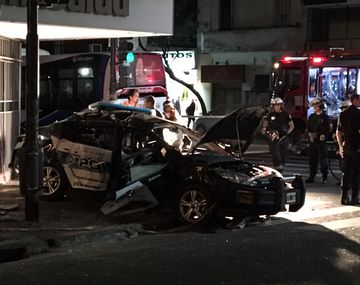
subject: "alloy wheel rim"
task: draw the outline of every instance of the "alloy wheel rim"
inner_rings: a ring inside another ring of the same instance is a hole
[[[181,196],[179,205],[181,216],[188,222],[193,223],[201,219],[207,213],[208,209],[208,202],[203,193],[200,192],[196,190],[192,190],[186,192]]]
[[[44,166],[43,186],[44,187],[43,194],[44,195],[51,195],[53,194],[59,189],[60,185],[60,181],[61,179],[59,171],[52,167],[46,166],[45,168]]]

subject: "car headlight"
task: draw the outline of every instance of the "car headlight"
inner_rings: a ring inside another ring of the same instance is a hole
[[[269,175],[273,176],[283,178],[283,175],[278,171],[277,170],[270,167],[265,166],[261,165],[260,164],[260,168],[262,169],[262,176],[271,176]]]
[[[237,173],[233,171],[226,169],[221,168],[218,168],[214,169],[217,174],[223,178],[230,181],[234,183],[241,184],[246,184],[249,180],[249,176],[246,175],[241,173]]]

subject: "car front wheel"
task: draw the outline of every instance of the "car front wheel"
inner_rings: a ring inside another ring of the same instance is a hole
[[[67,179],[61,166],[55,165],[47,165],[45,164],[43,168],[43,189],[42,198],[45,200],[59,200],[63,198],[66,192],[68,184],[66,179]]]
[[[182,189],[178,196],[177,203],[177,207],[178,215],[182,222],[188,224],[203,223],[209,221],[210,217],[212,216],[214,207],[213,200],[209,192],[203,187],[199,185],[189,185]]]

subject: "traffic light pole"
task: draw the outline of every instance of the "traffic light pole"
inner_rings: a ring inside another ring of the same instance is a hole
[[[26,134],[24,148],[24,171],[19,175],[25,175],[24,183],[23,187],[25,187],[25,220],[35,222],[39,220],[39,208],[38,197],[40,189],[42,183],[41,179],[42,175],[42,151],[40,147],[38,138],[39,116],[39,93],[38,89],[39,71],[39,41],[37,32],[38,18],[38,0],[27,0],[27,25],[28,29],[26,41]]]
[[[110,41],[110,97],[111,99],[115,99],[115,92],[117,88],[116,68],[117,63],[116,60],[116,53],[118,46],[118,42],[120,41],[116,38],[111,38]]]

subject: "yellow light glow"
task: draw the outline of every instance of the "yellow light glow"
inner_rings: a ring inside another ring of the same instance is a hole
[[[277,69],[279,68],[279,63],[277,62],[275,63],[274,64],[274,68]]]

